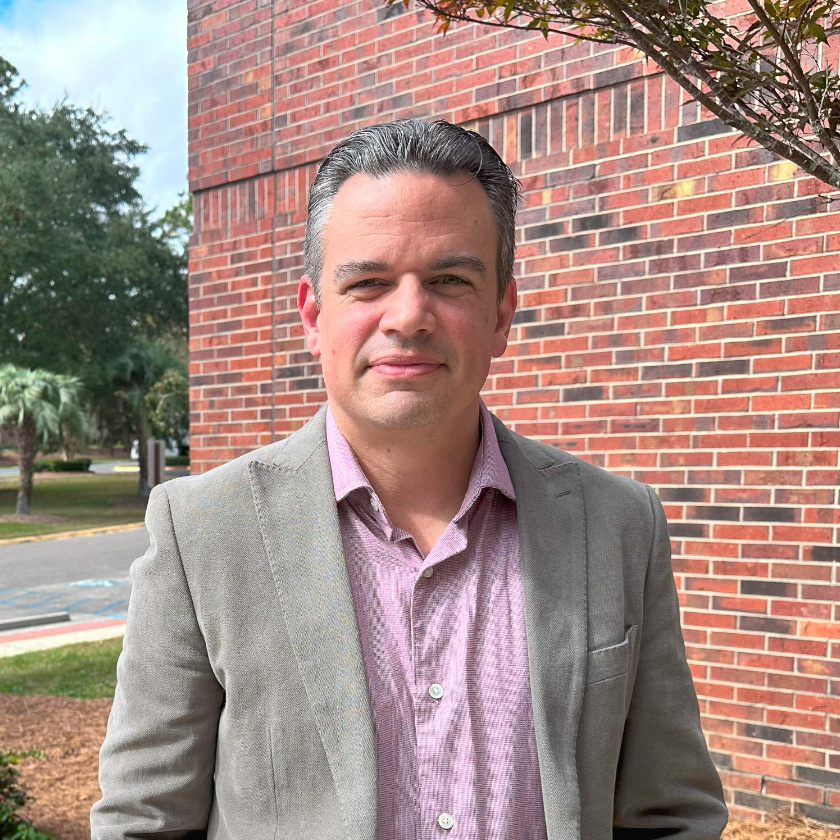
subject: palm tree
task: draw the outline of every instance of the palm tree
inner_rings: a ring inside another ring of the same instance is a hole
[[[35,454],[39,447],[50,449],[60,442],[65,433],[83,434],[87,429],[87,420],[82,403],[82,388],[80,380],[74,377],[56,374],[42,369],[27,369],[8,364],[0,366],[0,425],[16,425],[18,433],[19,483],[16,508],[16,514],[29,515]]]
[[[118,358],[112,362],[109,368],[110,380],[115,393],[126,406],[138,437],[138,456],[140,471],[138,486],[138,497],[145,498],[149,497],[148,474],[147,442],[151,435],[151,424],[146,396],[155,384],[170,370],[178,368],[180,364],[170,345],[163,339],[141,341],[130,347]]]

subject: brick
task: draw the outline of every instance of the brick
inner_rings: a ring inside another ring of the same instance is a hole
[[[556,222],[548,223],[525,228],[524,235],[526,240],[542,239],[552,237],[559,236],[565,232],[565,222],[560,221]]]
[[[588,386],[580,388],[572,388],[564,389],[562,397],[564,402],[585,401],[605,399],[607,395],[603,386]]]
[[[840,546],[815,545],[806,550],[811,560],[819,562],[840,562]]]
[[[740,509],[736,507],[724,506],[694,506],[689,508],[688,517],[694,519],[707,519],[721,521],[738,521],[740,518]]]
[[[808,637],[809,636],[824,639],[840,639],[840,624],[826,622],[812,621],[803,621],[800,625],[800,635]]]
[[[785,803],[783,799],[745,792],[746,791],[734,791],[734,804],[748,808],[761,811],[770,812],[775,811],[782,807]]]
[[[796,317],[772,319],[762,321],[757,324],[758,334],[763,335],[788,332],[813,332],[816,328],[816,318],[804,316]]]
[[[664,501],[702,501],[706,500],[707,491],[702,488],[692,487],[670,487],[659,490],[659,497]]]
[[[834,826],[840,826],[840,807],[828,807],[820,805],[804,803],[798,807],[802,814],[811,819]]]
[[[783,616],[808,618],[827,621],[831,619],[831,612],[830,605],[809,603],[805,601],[791,600],[778,600],[773,602],[770,612],[774,615]]]
[[[840,663],[815,659],[801,658],[797,660],[797,669],[804,673],[840,677]]]
[[[732,132],[731,128],[720,120],[715,118],[696,123],[689,125],[682,126],[678,129],[677,136],[677,140],[682,143],[687,141]]]
[[[797,508],[772,506],[764,506],[760,507],[745,507],[743,510],[743,521],[768,522],[793,522],[797,521],[799,511]]]
[[[784,278],[788,276],[788,266],[786,262],[762,262],[756,264],[740,266],[734,266],[729,269],[729,282],[734,283],[740,283],[761,280],[765,280],[769,278]]]
[[[706,221],[707,229],[711,230],[722,228],[728,228],[751,224],[760,221],[761,217],[758,208],[744,208],[711,214]]]
[[[770,597],[792,597],[796,595],[796,585],[779,581],[769,581],[761,580],[745,579],[740,581],[740,592],[745,595],[762,595]]]
[[[811,714],[789,709],[767,709],[763,718],[769,724],[793,727],[796,731],[796,737],[799,738],[804,730],[824,729],[826,716],[818,714]]]
[[[774,204],[771,205],[766,208],[766,219],[771,220],[784,219],[818,212],[819,207],[816,197],[808,197],[808,198]]]
[[[769,796],[780,796],[798,803],[822,803],[823,799],[823,790],[813,786],[780,781],[773,779],[765,780],[764,793]]]
[[[756,634],[715,632],[711,632],[709,640],[712,644],[724,647],[731,647],[739,649],[752,650],[763,650],[765,646],[765,640],[763,636]],[[742,699],[746,702],[753,702],[747,697]],[[684,617],[684,623],[689,624],[688,619]],[[700,621],[697,626],[704,626]],[[697,614],[702,618],[702,614]]]
[[[765,753],[768,758],[775,759],[780,761],[806,763],[821,763],[824,759],[823,754],[816,750],[805,749],[800,747],[768,742],[765,747]]]
[[[783,689],[798,692],[807,692],[815,694],[825,694],[827,686],[826,680],[794,674],[789,674],[769,673],[767,676],[767,686],[770,688]]]
[[[786,578],[790,578],[796,580],[807,580],[826,581],[831,580],[831,571],[830,567],[800,563],[774,563],[772,568],[773,572],[773,577]],[[788,556],[794,559],[798,559],[798,551],[793,547],[789,547],[786,552]]]
[[[840,772],[831,771],[805,765],[796,765],[794,768],[794,778],[809,782],[833,787],[840,788]]]
[[[786,634],[791,635],[796,633],[796,622],[782,619],[771,618],[756,616],[740,616],[738,620],[738,626],[740,630],[777,634],[775,635]]]

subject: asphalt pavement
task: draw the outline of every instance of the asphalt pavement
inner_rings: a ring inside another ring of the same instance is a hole
[[[150,542],[144,525],[126,530],[14,544],[0,545],[0,620],[57,612],[69,612],[72,620],[90,620],[94,618],[122,618],[126,615],[130,585],[128,572],[131,562],[144,553]]]
[[[98,474],[110,474],[126,472],[137,472],[139,468],[137,461],[125,459],[120,460],[93,462],[89,471]],[[11,466],[9,467],[0,467],[0,478],[9,477],[14,477],[18,475],[18,466]]]

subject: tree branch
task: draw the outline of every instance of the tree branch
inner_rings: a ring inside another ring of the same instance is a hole
[[[811,123],[817,139],[836,162],[840,163],[840,151],[819,117],[814,92],[794,55],[793,62],[800,77],[785,81],[793,49],[775,30],[768,29],[766,15],[752,24],[741,39],[732,27],[703,8],[706,17],[699,22],[691,19],[673,21],[666,6],[651,4],[642,10],[637,3],[602,0],[589,16],[575,15],[562,0],[552,0],[551,4],[519,2],[505,6],[494,0],[457,0],[453,3],[417,0],[418,4],[444,20],[475,23],[487,26],[534,31],[534,20],[541,21],[537,28],[545,37],[550,32],[579,40],[634,47],[658,66],[707,110],[733,128],[779,156],[788,159],[829,185],[840,189],[840,168],[827,161],[798,135],[804,124]],[[752,40],[760,33],[762,24],[786,51],[783,65]],[[475,6],[489,13],[500,12],[505,19],[471,17],[467,12]],[[532,19],[530,27],[512,22],[511,17]],[[595,36],[576,31],[589,27],[599,30]],[[751,63],[760,61],[768,70],[753,70]],[[748,0],[754,9],[757,0]]]
[[[800,59],[793,53],[788,42],[756,0],[748,0],[756,15],[776,41],[787,59],[788,67],[797,83],[810,118],[813,131],[828,150],[834,160],[840,165],[840,150],[835,144],[825,128],[819,115],[811,87],[801,68]]]
[[[443,17],[451,21],[469,23],[493,28],[510,29],[534,33],[535,29],[526,25],[503,21],[471,17],[467,14],[439,9],[433,0],[415,0],[416,4],[430,12],[439,18]],[[572,39],[601,44],[616,44],[624,46],[634,47],[635,43],[622,37],[600,38],[583,34],[572,33],[549,26],[546,32],[563,35]],[[570,24],[583,27],[590,23],[586,20],[569,15],[565,17]],[[517,10],[517,15],[526,16],[525,12]],[[401,0],[389,0],[390,4]]]

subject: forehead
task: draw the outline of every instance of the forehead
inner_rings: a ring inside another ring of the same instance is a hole
[[[400,254],[406,251],[426,253],[456,247],[462,251],[486,253],[496,247],[496,231],[490,203],[480,183],[471,175],[464,173],[443,177],[426,173],[402,172],[375,178],[365,173],[354,175],[345,182],[334,197],[323,233],[325,265],[354,253],[373,249]]]

